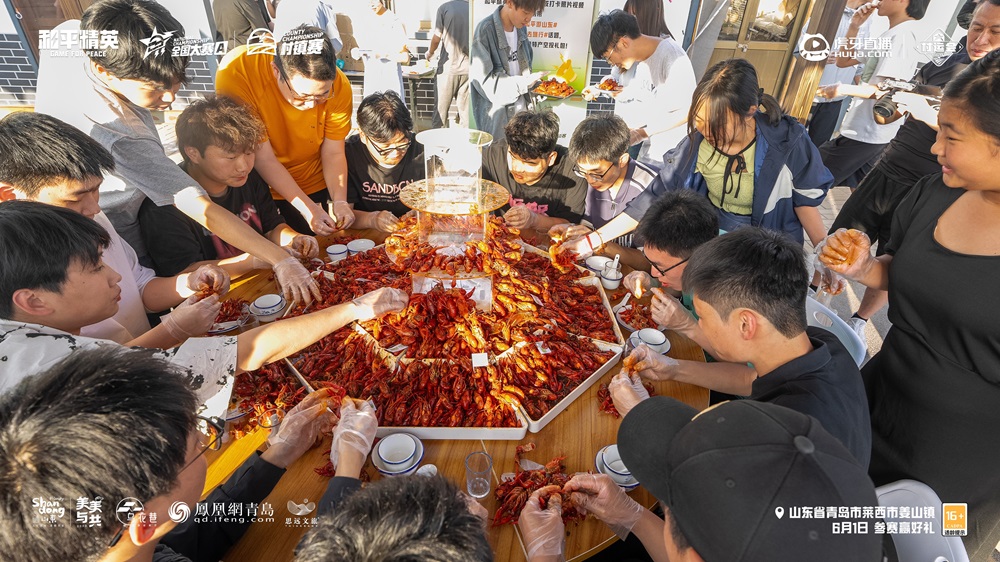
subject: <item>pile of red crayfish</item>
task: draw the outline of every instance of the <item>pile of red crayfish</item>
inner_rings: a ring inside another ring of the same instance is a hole
[[[564,456],[556,457],[541,469],[533,470],[525,470],[521,467],[520,460],[522,453],[532,451],[535,447],[534,442],[516,447],[515,458],[516,471],[514,478],[500,483],[494,493],[499,505],[493,519],[493,526],[516,523],[522,510],[533,492],[543,487],[551,485],[562,487],[570,480],[570,476],[565,473]],[[561,492],[563,523],[583,520],[586,516],[574,505],[569,493]]]

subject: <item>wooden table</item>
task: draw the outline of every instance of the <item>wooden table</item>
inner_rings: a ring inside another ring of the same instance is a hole
[[[533,441],[538,447],[524,457],[543,464],[564,454],[567,473],[595,470],[594,459],[601,447],[615,442],[620,420],[599,412],[597,396],[598,382],[537,434],[528,433],[524,441],[459,441],[425,440],[424,464],[436,464],[439,473],[464,488],[466,454],[476,451],[487,451],[493,459],[493,490],[498,485],[501,473],[514,471],[513,459],[516,446]],[[328,441],[308,452],[290,467],[267,499],[274,509],[274,522],[253,524],[245,535],[226,556],[225,560],[268,561],[291,561],[295,547],[308,527],[286,526],[286,519],[292,516],[287,507],[288,500],[319,502],[330,479],[316,475],[313,469],[325,464]],[[257,431],[211,455],[206,491],[223,482],[254,451],[263,445],[267,431]],[[582,560],[609,546],[616,538],[605,524],[591,517],[581,523],[567,526],[567,560]],[[488,536],[497,560],[518,562],[527,559],[519,529],[514,524],[500,527],[489,527]],[[674,397],[698,409],[706,408],[709,392],[703,388],[672,382],[655,382],[656,394]],[[231,295],[249,300],[258,295],[275,290],[269,272],[264,271],[238,279],[232,283]],[[677,359],[704,360],[703,351],[690,340],[676,333],[667,332],[672,345],[669,355]],[[641,486],[629,494],[643,505],[650,506],[656,501]],[[385,236],[377,231],[350,231],[354,235],[382,241]],[[492,517],[497,505],[492,493],[481,501]],[[376,479],[380,477],[369,461],[364,469]],[[617,365],[599,382],[607,382],[621,367]],[[321,240],[324,249],[330,240]]]

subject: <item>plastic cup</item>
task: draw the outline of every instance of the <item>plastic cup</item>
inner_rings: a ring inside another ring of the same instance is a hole
[[[466,484],[469,495],[478,499],[486,497],[491,492],[491,482],[490,478],[492,469],[492,459],[490,455],[484,452],[473,452],[468,455],[465,460],[466,470]]]

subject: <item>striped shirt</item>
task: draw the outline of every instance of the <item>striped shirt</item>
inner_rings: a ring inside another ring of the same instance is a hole
[[[625,178],[617,194],[612,198],[609,190],[601,192],[588,185],[585,212],[585,217],[592,225],[595,230],[602,227],[624,210],[626,205],[645,191],[650,184],[657,178],[658,170],[651,166],[631,159],[625,174]],[[625,247],[633,247],[633,235],[629,233],[618,238],[613,241]]]

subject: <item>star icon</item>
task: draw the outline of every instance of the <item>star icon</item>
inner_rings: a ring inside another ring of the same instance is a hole
[[[170,31],[160,34],[155,26],[154,28],[152,36],[146,39],[141,39],[140,42],[146,45],[147,49],[143,57],[144,61],[149,55],[159,55],[165,52],[168,40],[172,38],[176,31]]]

